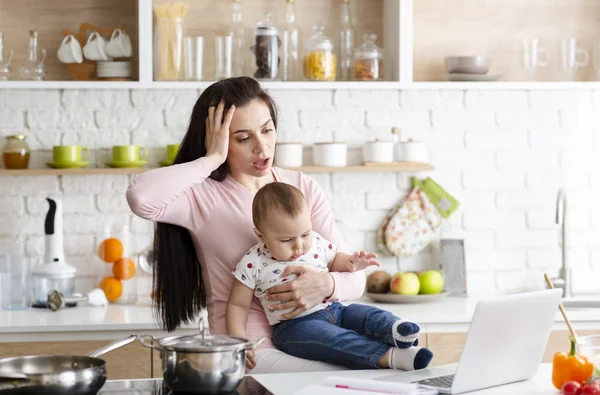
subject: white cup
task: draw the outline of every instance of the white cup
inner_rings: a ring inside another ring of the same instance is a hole
[[[113,58],[126,58],[132,56],[132,48],[131,39],[125,31],[120,29],[117,29],[112,32],[109,42],[106,45],[106,54]]]
[[[394,143],[390,141],[382,141],[376,140],[372,142],[367,142],[363,147],[363,158],[364,162],[383,163],[389,163],[394,161]]]
[[[328,142],[330,143],[315,143],[313,147],[313,163],[318,166],[333,167],[344,167],[347,163],[347,147],[346,143]]]
[[[59,60],[63,63],[67,64],[76,63],[82,63],[83,59],[83,55],[81,46],[77,39],[72,35],[66,35],[63,39],[57,51],[57,56]]]
[[[429,161],[429,157],[425,143],[423,142],[409,140],[409,141],[399,143],[397,147],[396,155],[398,161],[428,163]]]
[[[109,58],[106,53],[106,44],[104,38],[97,32],[93,32],[89,36],[83,49],[83,53],[85,57],[89,60],[98,61],[108,60]]]
[[[303,160],[303,145],[300,143],[277,143],[275,150],[275,159],[277,166],[284,167],[297,168],[302,166]]]

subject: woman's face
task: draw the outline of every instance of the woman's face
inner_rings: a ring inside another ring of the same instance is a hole
[[[227,159],[231,172],[235,174],[246,174],[261,177],[269,173],[272,164],[277,136],[274,124],[268,106],[261,99],[255,99],[245,106],[236,108],[230,127],[230,135],[228,155]]]

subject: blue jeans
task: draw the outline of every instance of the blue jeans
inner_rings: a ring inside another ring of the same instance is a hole
[[[344,366],[354,369],[368,369],[377,368],[377,362],[390,348],[395,347],[392,331],[392,326],[400,318],[387,311],[366,305],[354,304],[346,306],[336,302],[326,308],[311,314],[307,316],[284,321],[274,326],[272,341],[283,352],[302,358],[321,361]]]

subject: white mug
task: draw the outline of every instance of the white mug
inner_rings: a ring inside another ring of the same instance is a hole
[[[85,57],[89,60],[98,61],[108,60],[109,58],[106,53],[105,47],[106,47],[105,41],[103,37],[97,32],[93,32],[89,36],[83,49],[83,53]]]
[[[109,42],[106,45],[106,54],[113,58],[117,58],[130,57],[132,54],[132,48],[131,39],[125,31],[120,29],[117,29],[112,32]]]
[[[83,59],[83,55],[81,46],[78,40],[72,35],[66,35],[63,39],[57,51],[57,56],[59,60],[63,63],[67,64],[76,63],[82,63]]]

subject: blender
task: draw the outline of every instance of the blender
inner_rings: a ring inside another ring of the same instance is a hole
[[[57,291],[65,296],[69,296],[73,295],[75,286],[75,277],[76,269],[65,262],[63,243],[63,212],[62,201],[55,198],[46,198],[49,204],[49,209],[46,216],[44,228],[45,234],[45,250],[43,262],[35,266],[32,272],[33,298],[33,307],[48,307],[48,297],[51,292]]]

